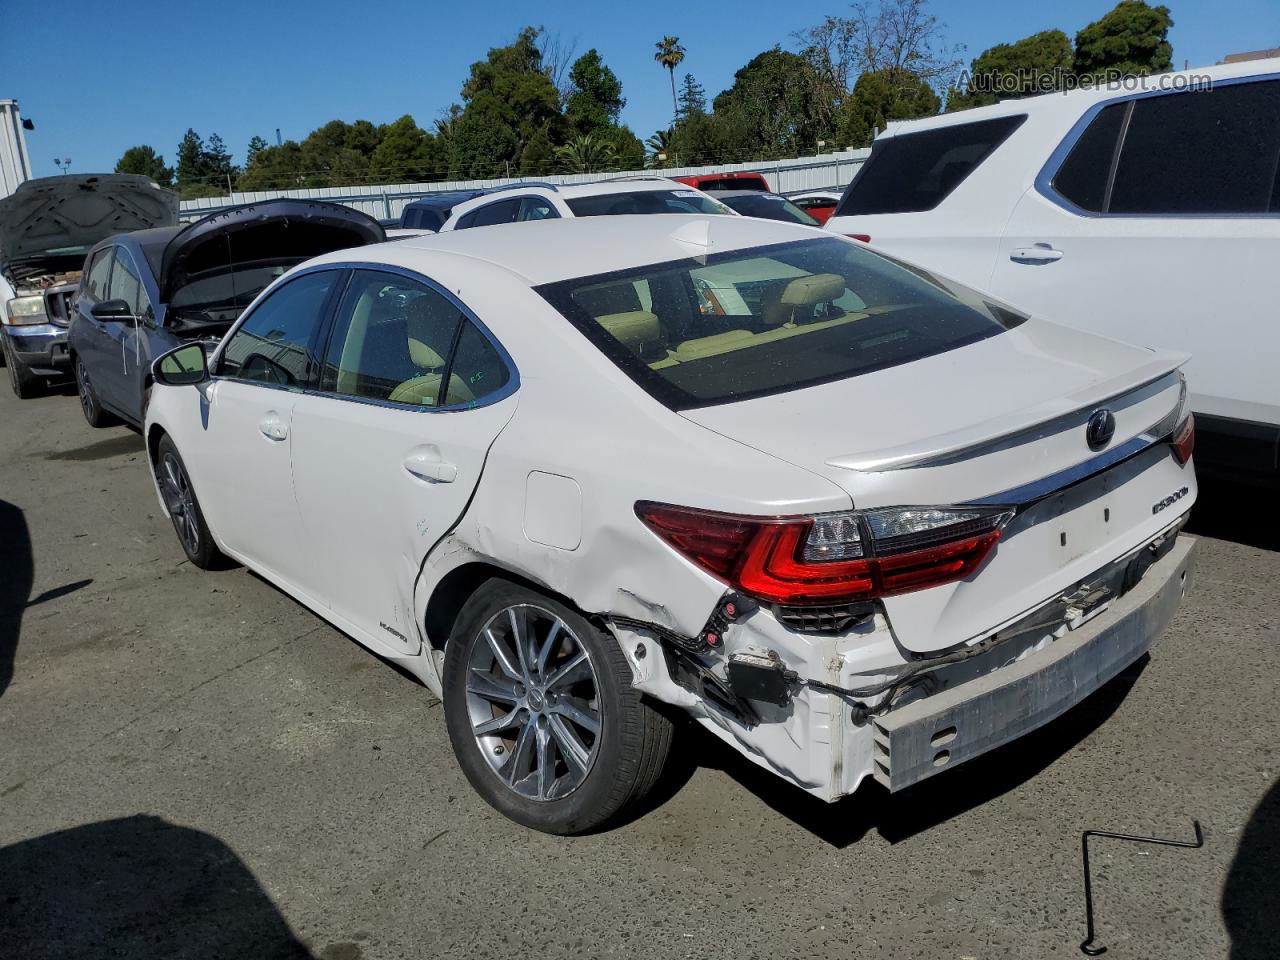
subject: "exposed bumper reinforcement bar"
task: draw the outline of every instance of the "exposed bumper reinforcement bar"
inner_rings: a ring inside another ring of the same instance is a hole
[[[1141,582],[1111,604],[1109,611],[1055,641],[1050,647],[988,674],[886,713],[874,721],[874,778],[895,792],[1016,739],[1055,718],[1108,682],[1147,651],[1161,635],[1176,612],[1193,575],[1199,541],[1182,535],[1169,553],[1148,569]]]

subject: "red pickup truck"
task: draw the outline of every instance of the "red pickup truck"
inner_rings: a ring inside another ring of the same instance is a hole
[[[671,178],[700,190],[756,190],[768,192],[772,189],[763,175],[755,172],[727,172],[721,173],[694,175]]]

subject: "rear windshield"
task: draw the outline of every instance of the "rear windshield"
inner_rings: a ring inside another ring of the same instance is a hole
[[[919,212],[933,209],[966,178],[1027,118],[1024,114],[965,124],[957,124],[874,141],[870,156],[845,193],[835,215],[840,216]]]
[[[766,193],[741,194],[721,200],[738,212],[746,216],[803,224],[809,226],[819,226],[818,221],[794,204],[780,196]]]
[[[723,205],[692,189],[671,189],[607,194],[566,199],[567,204],[576,217],[639,214],[724,214],[729,212]]]
[[[993,336],[1026,319],[1011,311],[991,306],[965,288],[912,267],[908,268],[853,243],[835,238],[820,238],[754,248],[543,285],[536,290],[642,388],[672,409],[686,409],[770,394],[854,376],[924,358]]]

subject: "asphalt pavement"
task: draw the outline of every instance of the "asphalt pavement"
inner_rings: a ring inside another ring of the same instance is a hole
[[[122,427],[96,431],[85,424],[72,391],[23,402],[0,392],[0,958],[315,958],[330,960],[467,957],[856,958],[1076,958],[1085,932],[1079,837],[1086,828],[1190,839],[1193,818],[1203,823],[1206,845],[1196,851],[1099,840],[1093,848],[1099,936],[1112,958],[1280,958],[1280,516],[1273,493],[1223,486],[1207,488],[1193,525],[1204,538],[1198,580],[1155,653],[1060,720],[1017,743],[893,797],[874,785],[829,807],[757,769],[705,735],[689,730],[661,793],[639,819],[600,835],[567,839],[532,833],[492,811],[472,793],[452,758],[439,702],[425,689],[244,568],[208,574],[191,567],[154,498],[140,436]]]

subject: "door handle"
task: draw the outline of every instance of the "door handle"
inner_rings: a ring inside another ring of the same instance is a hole
[[[403,467],[412,475],[420,479],[435,483],[451,483],[457,478],[457,465],[427,453],[416,453],[409,456],[404,460]]]
[[[288,434],[287,428],[278,414],[273,411],[265,415],[258,425],[260,432],[267,438],[273,441],[282,441],[286,439]]]
[[[1010,258],[1013,262],[1031,265],[1038,265],[1052,263],[1062,259],[1063,252],[1046,243],[1038,243],[1030,247],[1015,248],[1010,254]]]

